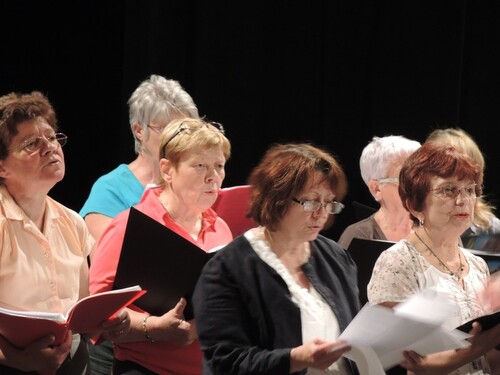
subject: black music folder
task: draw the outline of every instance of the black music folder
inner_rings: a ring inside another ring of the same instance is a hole
[[[206,252],[196,245],[150,217],[132,207],[130,211],[113,289],[117,289],[132,285],[139,285],[148,292],[133,303],[157,317],[174,308],[181,297],[185,297],[188,302],[184,314],[186,320],[192,319],[193,315],[190,298],[203,267],[213,254]]]
[[[462,238],[463,246],[475,255],[482,257],[487,263],[490,273],[498,272],[500,269],[500,234],[488,234],[484,234],[463,236]]]
[[[368,302],[367,295],[367,286],[371,278],[373,268],[380,254],[391,246],[395,244],[395,242],[380,240],[374,240],[357,238],[353,238],[347,250],[357,266],[358,272],[357,278],[358,278],[359,297],[362,306]]]
[[[474,235],[474,234],[463,236],[462,239],[463,245],[465,248],[482,251],[492,254],[500,254],[500,233],[490,234],[483,233],[485,234]]]
[[[487,315],[476,318],[469,321],[463,324],[457,328],[459,330],[468,333],[472,328],[472,323],[476,321],[480,323],[482,328],[482,330],[487,330],[494,327],[495,326],[500,323],[500,311],[497,311],[497,312]]]

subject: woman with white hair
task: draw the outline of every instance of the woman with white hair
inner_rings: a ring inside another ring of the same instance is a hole
[[[373,239],[393,241],[399,241],[410,233],[412,225],[409,215],[402,205],[398,192],[398,176],[404,161],[416,150],[420,147],[420,143],[397,134],[383,137],[373,137],[372,141],[363,149],[360,161],[360,170],[363,179],[375,200],[380,204],[379,209],[372,215],[347,227],[342,234],[338,243],[347,249],[353,238]]]

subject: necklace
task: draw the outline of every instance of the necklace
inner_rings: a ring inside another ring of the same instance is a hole
[[[453,272],[437,255],[423,240],[418,234],[416,231],[414,233],[416,236],[420,241],[430,252],[438,261],[441,266],[451,275],[449,276],[455,277],[459,283],[462,277],[462,273],[464,269],[462,261],[460,249],[458,249],[458,254],[460,263],[457,272]]]

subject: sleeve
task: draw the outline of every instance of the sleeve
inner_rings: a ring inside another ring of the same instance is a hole
[[[404,301],[409,297],[419,291],[419,286],[417,277],[416,260],[411,256],[407,250],[398,243],[382,253],[377,260],[374,267],[370,281],[367,288],[369,304],[379,304],[385,302],[394,302],[399,303]]]
[[[123,243],[129,211],[129,209],[116,217],[105,230],[97,243],[92,259],[90,267],[90,294],[94,294],[100,292],[108,291],[112,289],[119,261],[121,250]]]
[[[116,192],[110,184],[106,182],[103,178],[99,178],[94,184],[88,197],[79,213],[83,218],[90,213],[98,213],[112,218],[116,216],[120,211],[117,212],[116,203],[119,199]]]
[[[138,203],[144,192],[144,188],[142,185],[128,169],[123,163],[114,170],[107,174],[102,176],[96,180],[86,201],[79,213],[83,218],[90,213],[98,213],[113,218],[121,212]]]
[[[83,219],[75,212],[74,214],[76,217],[76,224],[80,239],[83,257],[88,257],[94,248],[95,246],[95,240],[89,231]]]
[[[340,237],[338,241],[338,244],[346,250],[349,246],[351,242],[354,237],[357,237],[356,232],[356,228],[353,223],[353,225],[348,226],[343,232]]]
[[[216,255],[205,267],[195,289],[193,300],[199,338],[206,363],[213,374],[261,374],[266,373],[278,375],[283,374],[289,374],[290,364],[290,348],[266,349],[256,345],[258,333],[252,323],[259,324],[248,314],[248,307],[244,300],[241,283],[235,280],[234,273],[230,272],[231,267],[224,264],[221,255],[226,251],[236,251],[240,249],[230,249],[226,248]]]
[[[342,234],[339,239],[338,244],[345,249],[349,249],[348,248],[353,238],[372,239],[374,238],[373,231],[368,218],[361,221],[353,224],[352,224],[346,228]]]

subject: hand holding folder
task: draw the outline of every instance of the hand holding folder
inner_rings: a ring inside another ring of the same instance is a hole
[[[49,335],[55,335],[54,347],[61,344],[65,338],[69,329],[74,333],[91,333],[100,331],[100,324],[120,311],[141,296],[147,292],[137,285],[133,287],[99,293],[86,297],[79,301],[65,314],[28,311],[19,311],[0,308],[0,334],[16,347],[24,348],[36,340]]]

